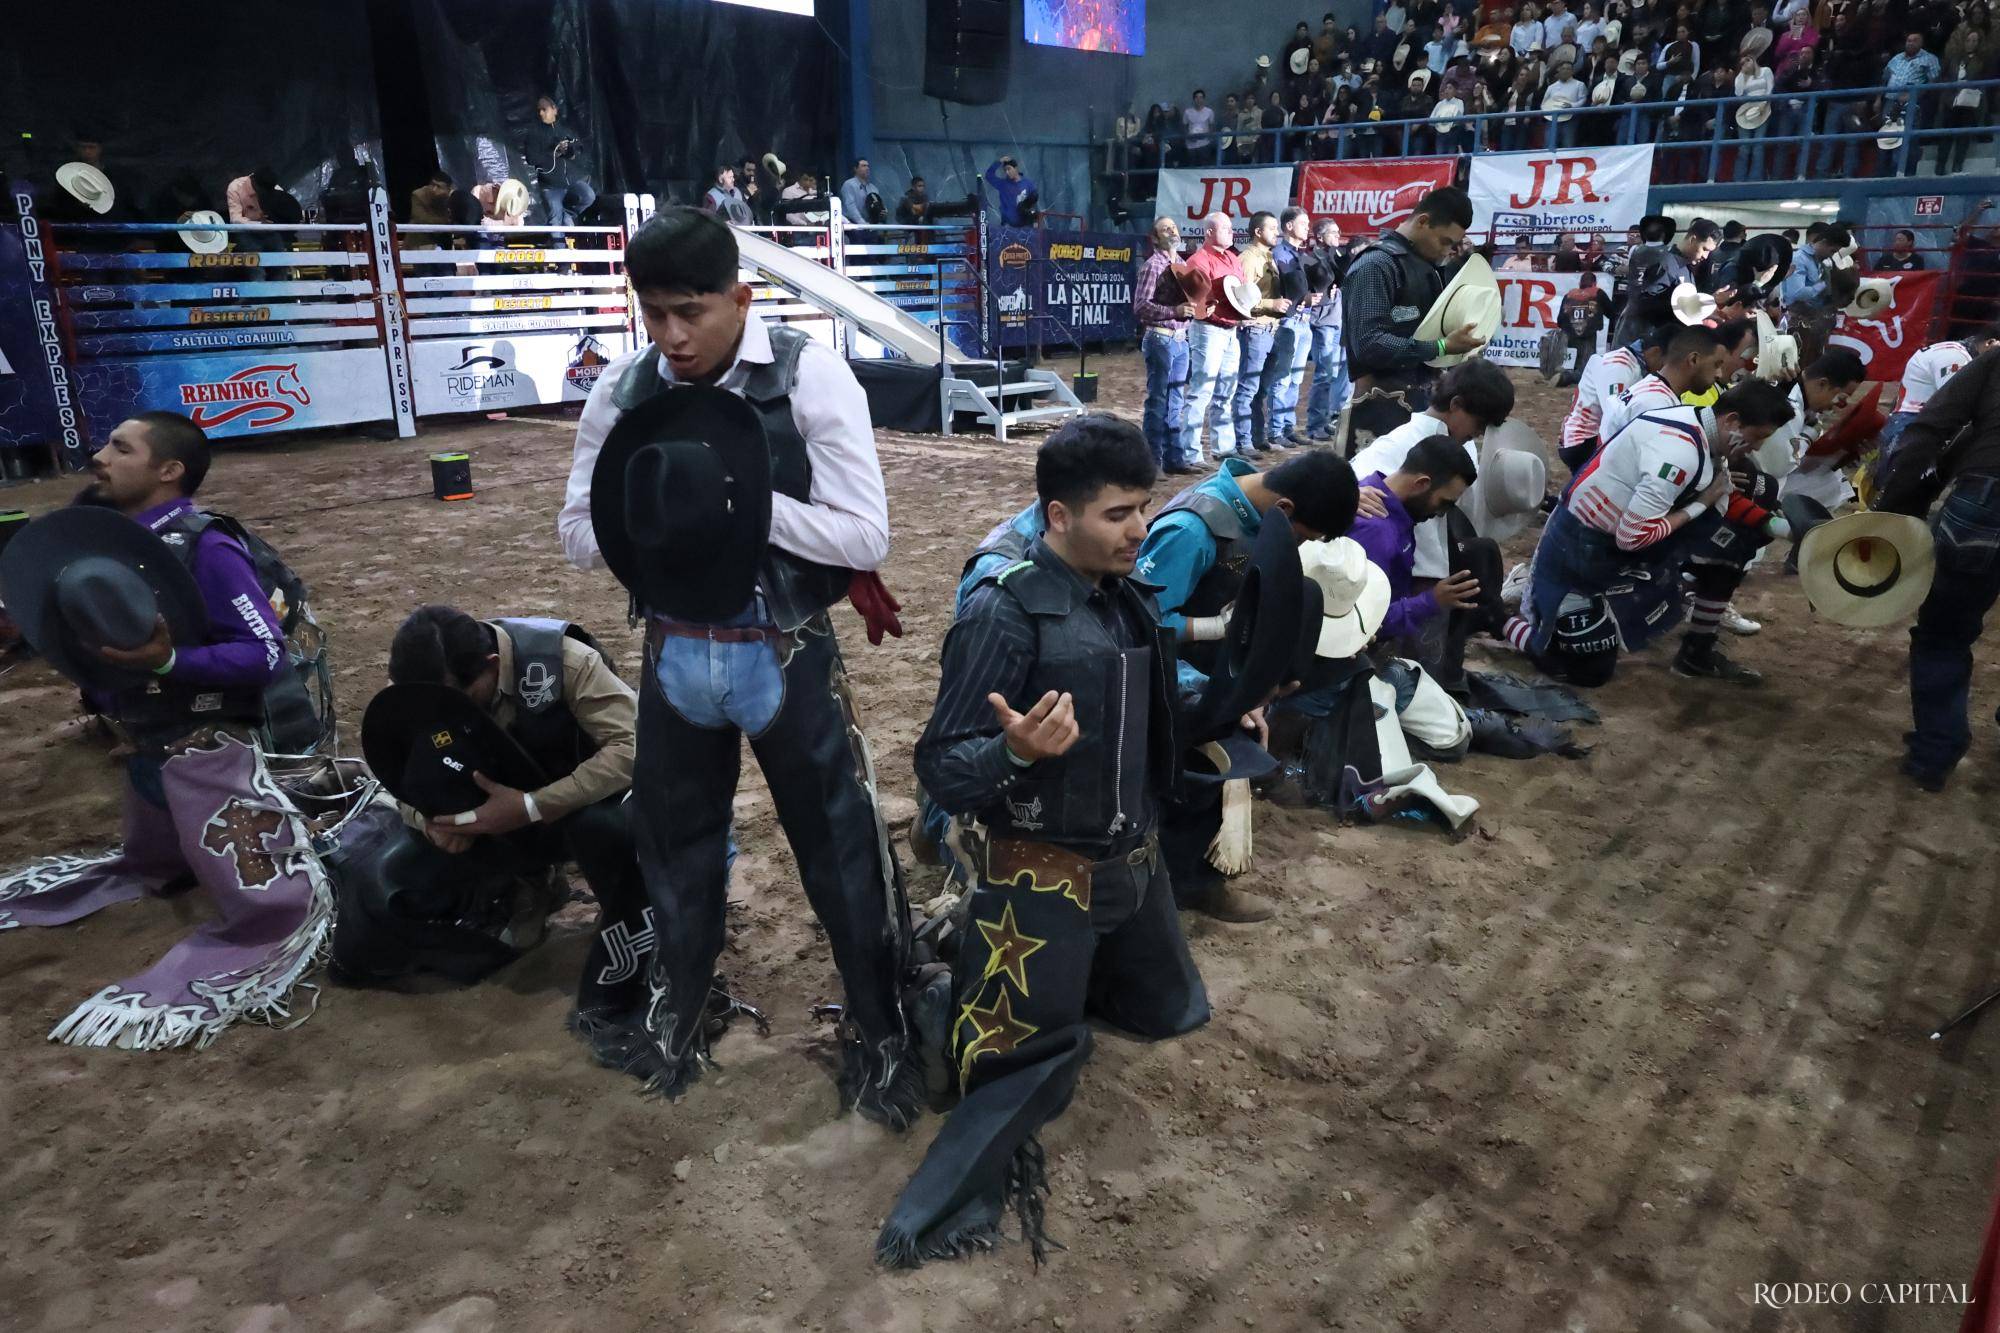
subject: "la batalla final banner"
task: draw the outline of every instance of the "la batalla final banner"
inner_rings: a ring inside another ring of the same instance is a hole
[[[1135,333],[1132,297],[1137,255],[1133,235],[1109,233],[1045,232],[1035,229],[1002,227],[993,233],[990,271],[1000,347],[1034,345],[1131,339]]]

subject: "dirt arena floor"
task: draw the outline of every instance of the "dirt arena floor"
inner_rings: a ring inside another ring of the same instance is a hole
[[[1283,903],[1280,919],[1248,928],[1185,918],[1217,1015],[1206,1031],[1157,1047],[1103,1037],[1071,1111],[1048,1130],[1051,1232],[1068,1246],[1036,1277],[1023,1248],[897,1274],[870,1262],[875,1232],[939,1123],[930,1117],[904,1138],[836,1110],[828,1036],[806,1013],[837,986],[761,784],[745,781],[728,973],[775,1021],[766,1039],[739,1022],[716,1052],[725,1069],[670,1106],[590,1063],[562,1026],[585,943],[577,920],[487,985],[417,994],[330,990],[298,1030],[233,1029],[207,1052],[77,1051],[42,1039],[75,1002],[166,950],[198,909],[187,899],[126,905],[69,928],[0,935],[0,1327],[12,1330],[588,1330],[1329,1329],[1640,1333],[1957,1327],[1954,1305],[1758,1306],[1757,1283],[1969,1282],[1994,1173],[1995,1023],[1934,1044],[1930,1026],[2000,978],[1991,638],[1974,753],[1947,795],[1916,794],[1894,772],[1907,709],[1902,632],[1853,632],[1814,620],[1792,580],[1759,571],[1738,602],[1768,628],[1733,649],[1768,675],[1754,693],[1678,680],[1658,649],[1620,670],[1585,761],[1471,759],[1443,776],[1483,805],[1465,842],[1260,807],[1253,886]],[[223,457],[202,499],[255,524],[308,576],[334,639],[347,743],[404,612],[445,599],[477,613],[559,613],[591,625],[634,668],[620,589],[565,565],[552,532],[572,444],[569,423],[545,417],[441,427],[414,441],[320,438]],[[896,541],[885,576],[903,600],[906,638],[870,649],[846,607],[840,625],[895,822],[914,811],[910,751],[929,710],[953,581],[969,545],[1032,495],[1031,443],[882,435]],[[57,676],[33,663],[0,680],[0,862],[103,845],[116,826],[119,775]],[[424,454],[447,445],[472,452],[478,499],[432,502]],[[1131,355],[1103,359],[1108,405],[1136,416],[1141,372]],[[1568,395],[1523,378],[1523,415],[1551,438]],[[0,493],[30,510],[62,503],[76,486],[62,481]]]

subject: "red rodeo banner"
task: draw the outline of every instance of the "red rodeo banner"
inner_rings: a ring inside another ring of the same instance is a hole
[[[1309,162],[1301,168],[1296,202],[1313,216],[1315,222],[1329,218],[1337,222],[1346,236],[1368,239],[1407,220],[1419,200],[1433,189],[1453,183],[1458,159],[1454,157]]]

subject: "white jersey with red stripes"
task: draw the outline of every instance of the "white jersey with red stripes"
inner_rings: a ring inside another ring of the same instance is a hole
[[[1620,346],[1597,354],[1588,359],[1578,383],[1572,406],[1563,423],[1561,443],[1563,448],[1576,448],[1599,439],[1602,419],[1607,405],[1646,374],[1643,363],[1629,348]]]
[[[1578,474],[1565,503],[1579,521],[1613,536],[1620,550],[1637,551],[1665,537],[1670,532],[1667,515],[1713,481],[1717,470],[1696,407],[1674,403],[1635,416],[1610,437]]]
[[[1662,410],[1683,404],[1680,395],[1657,374],[1648,374],[1636,380],[1629,387],[1606,402],[1599,428],[1599,439],[1607,441],[1619,432],[1626,423],[1642,413]]]
[[[1970,349],[1962,342],[1948,341],[1929,346],[1917,352],[1910,358],[1901,381],[1901,395],[1896,406],[1896,412],[1920,412],[1931,397],[1954,375],[1972,360]]]

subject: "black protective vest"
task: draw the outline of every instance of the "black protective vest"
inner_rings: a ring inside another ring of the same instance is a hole
[[[600,748],[575,719],[564,696],[563,641],[569,637],[603,655],[600,645],[585,631],[572,623],[546,618],[502,618],[488,623],[507,635],[512,650],[514,719],[507,731],[534,758],[551,781],[566,775]]]
[[[773,491],[804,504],[809,502],[812,472],[806,443],[793,418],[790,398],[797,384],[799,359],[810,336],[781,325],[770,325],[768,331],[773,354],[772,363],[752,366],[741,393],[762,419],[770,451]],[[853,571],[806,561],[767,543],[758,576],[758,584],[776,627],[789,632],[805,624],[845,597]],[[659,373],[659,348],[651,344],[628,368],[614,392],[614,406],[623,412],[672,387]]]
[[[229,722],[259,726],[265,721],[265,690],[203,688],[158,677],[141,686],[121,690],[114,696],[112,712],[134,741],[146,747],[167,745],[200,727]],[[214,516],[188,508],[154,530],[191,572],[199,536],[214,522]],[[286,650],[282,639],[276,645],[282,660]],[[282,671],[277,681],[288,679]]]
[[[1392,232],[1356,257],[1349,269],[1350,284],[1366,271],[1385,264],[1394,270],[1396,286],[1387,328],[1396,335],[1409,339],[1442,292],[1445,282],[1437,266],[1417,255],[1399,233]],[[1396,368],[1372,365],[1360,352],[1358,321],[1348,317],[1343,324],[1343,334],[1352,374],[1357,377],[1369,376],[1378,387],[1394,390],[1429,381],[1434,372],[1426,366]],[[1403,318],[1394,317],[1394,311],[1403,311]]]
[[[970,574],[977,563],[992,555],[1001,555],[1011,564],[1023,560],[1032,541],[1013,526],[1013,519],[1009,518],[992,528],[965,561],[961,569],[961,579]]]
[[[1094,857],[1155,827],[1158,796],[1173,785],[1176,748],[1173,732],[1173,636],[1160,628],[1151,598],[1134,582],[1121,579],[1109,595],[1087,599],[1067,572],[1049,569],[1030,558],[987,579],[1016,601],[1032,621],[1036,635],[1035,658],[1020,703],[1032,703],[1049,690],[1071,693],[1082,733],[1074,748],[1059,758],[1036,763],[980,818],[995,836],[1056,844]],[[1106,612],[1143,627],[1141,645],[1127,647],[1106,623]]]
[[[1216,561],[1197,583],[1179,613],[1185,617],[1215,616],[1234,601],[1244,579],[1252,544],[1234,507],[1225,498],[1191,487],[1175,497],[1156,514],[1153,523],[1174,512],[1192,512],[1200,519],[1216,544]],[[1206,675],[1213,675],[1220,666],[1221,641],[1182,644],[1179,655]]]

